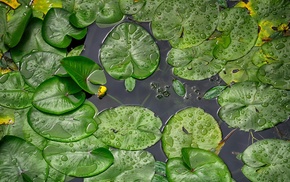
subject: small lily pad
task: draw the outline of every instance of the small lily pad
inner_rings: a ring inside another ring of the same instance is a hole
[[[133,151],[117,150],[113,150],[112,153],[114,157],[114,164],[107,169],[107,170],[100,174],[90,178],[86,178],[85,177],[84,182],[90,182],[101,181],[99,182],[110,181],[120,182],[125,181],[134,181],[151,182],[151,180],[154,174],[154,163],[155,161],[153,155],[146,151]]]
[[[201,149],[195,148],[182,148],[182,157],[172,158],[168,160],[166,168],[169,181],[182,181],[187,182],[194,181],[198,182],[209,181],[217,181],[230,182],[232,181],[230,172],[224,162],[215,154],[209,151]]]
[[[103,110],[98,116],[100,123],[98,129],[95,134],[99,138],[100,138],[108,145],[119,149],[132,150],[139,150],[144,149],[154,144],[161,138],[161,134],[160,129],[162,125],[160,118],[156,116],[152,111],[146,108],[139,106],[119,106],[119,107]]]
[[[110,76],[116,79],[121,80],[131,77],[138,79],[144,79],[150,76],[157,68],[159,64],[159,59],[160,55],[159,50],[157,45],[153,39],[150,35],[145,29],[138,25],[133,23],[122,23],[114,28],[109,34],[102,45],[100,52],[100,59],[103,66]]]
[[[208,150],[216,148],[221,140],[221,131],[218,124],[214,118],[209,114],[205,112],[201,108],[190,107],[179,111],[169,119],[164,128],[162,138],[162,146],[165,153],[168,158],[181,157],[181,149],[187,147],[194,147],[203,149]]]
[[[289,152],[290,148],[290,142],[278,139],[265,139],[256,142],[249,146],[242,154],[242,161],[244,162],[244,166],[242,168],[243,173],[249,180],[254,181],[266,182],[271,181],[287,181],[290,177],[290,160],[289,162],[290,156]]]
[[[241,130],[249,131],[250,129],[258,131],[273,127],[277,124],[283,122],[289,118],[290,110],[290,91],[276,89],[268,85],[263,84],[256,82],[240,82],[242,83],[237,83],[223,91],[218,98],[218,102],[221,107],[218,113],[219,117],[227,123],[231,127],[238,128]]]
[[[92,136],[83,139],[75,142],[64,143],[62,142],[49,141],[47,145],[43,151],[43,155],[45,159],[49,164],[51,166],[61,172],[67,175],[77,177],[86,177],[95,175],[100,173],[107,169],[113,163],[114,159],[113,155],[101,141],[92,135]]]
[[[77,108],[84,102],[85,98],[85,93],[81,91],[83,90],[70,78],[64,77],[53,77],[43,82],[37,88],[33,97],[33,103],[34,107],[35,107],[43,112],[44,112],[52,114],[63,114],[67,112],[71,111]]]

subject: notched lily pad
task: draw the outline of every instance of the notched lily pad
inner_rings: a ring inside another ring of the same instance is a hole
[[[100,138],[108,145],[119,149],[132,150],[139,150],[144,149],[154,144],[161,138],[161,134],[160,129],[162,125],[160,118],[156,116],[153,112],[146,108],[139,106],[120,106],[115,108],[105,110],[98,115],[100,122],[98,129],[95,134],[99,138]]]
[[[182,49],[198,45],[208,38],[214,31],[217,25],[218,21],[217,17],[219,12],[217,3],[209,0],[204,1],[200,1],[196,0],[189,2],[185,0],[167,0],[162,3],[156,10],[151,25],[153,34],[157,39],[162,40],[170,40],[170,44],[175,48],[180,48]]]
[[[268,85],[257,83],[259,82],[240,82],[242,83],[237,83],[230,87],[224,90],[218,98],[218,102],[221,107],[218,113],[219,117],[222,119],[231,127],[239,128],[239,129],[247,131],[252,130],[258,131],[273,127],[277,124],[283,122],[289,118],[290,110],[290,91],[276,89]]]
[[[158,46],[150,35],[145,29],[138,25],[133,23],[122,23],[114,28],[109,34],[102,45],[100,52],[100,59],[103,66],[110,76],[116,79],[121,80],[131,77],[138,79],[144,79],[150,76],[157,68],[159,64],[159,59],[160,55]]]
[[[290,148],[290,142],[278,139],[264,139],[253,144],[248,147],[242,154],[242,161],[244,162],[244,166],[242,168],[243,173],[249,180],[254,181],[266,182],[271,181],[287,181],[290,177],[290,152],[289,154]]]
[[[88,104],[85,103],[76,110],[66,113],[62,115],[54,115],[48,114],[41,112],[35,108],[31,108],[27,116],[30,124],[33,129],[39,134],[48,139],[58,141],[65,142],[76,141],[89,136],[95,132],[97,128],[97,124],[94,118],[95,114],[95,109]]]
[[[63,143],[61,142],[49,141],[47,145],[43,151],[43,155],[45,159],[49,164],[51,166],[61,172],[69,176],[80,177],[87,177],[95,175],[100,173],[107,169],[113,163],[114,159],[113,155],[101,141],[92,135],[92,136],[83,139],[75,142]]]
[[[28,86],[24,81],[20,73],[21,72],[16,71],[15,72],[11,72],[3,75],[0,77],[0,94],[1,100],[0,105],[6,107],[10,108],[19,109],[25,108],[31,106],[32,98],[34,93],[33,89]]]
[[[194,147],[203,149],[207,150],[214,149],[218,146],[218,144],[221,140],[221,131],[218,124],[214,118],[210,114],[206,113],[202,109],[193,107],[189,107],[178,112],[169,119],[164,128],[162,138],[162,146],[165,153],[168,158],[181,157],[181,149],[187,147]]]
[[[34,107],[35,107],[43,112],[60,115],[73,110],[79,107],[85,100],[85,93],[81,91],[83,90],[70,78],[64,77],[57,77],[55,76],[41,83],[37,88],[33,97],[33,103]]]
[[[166,170],[169,181],[182,181],[186,182],[195,181],[199,182],[208,181],[217,181],[230,182],[232,181],[230,172],[227,167],[225,163],[215,154],[209,151],[201,149],[195,148],[182,148],[182,157],[170,158],[167,163]]]
[[[114,164],[107,169],[107,170],[100,174],[90,178],[85,178],[83,182],[105,181],[114,181],[118,182],[125,181],[134,181],[151,182],[151,180],[154,174],[154,163],[155,161],[153,155],[146,151],[133,151],[117,150],[113,150],[112,153],[114,157]]]

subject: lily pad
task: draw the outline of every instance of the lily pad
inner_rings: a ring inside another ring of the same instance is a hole
[[[0,106],[0,128],[2,124],[3,125],[13,124],[15,121],[14,109],[11,109]]]
[[[258,131],[273,127],[277,124],[283,122],[289,118],[290,110],[290,91],[276,89],[268,85],[263,84],[256,82],[240,82],[242,83],[237,83],[223,91],[218,98],[218,102],[221,107],[218,113],[219,117],[227,123],[231,127],[238,128],[245,131],[253,130]]]
[[[90,178],[86,178],[85,177],[84,182],[91,182],[96,181],[100,182],[111,181],[117,182],[128,181],[134,181],[151,182],[151,180],[154,174],[154,163],[155,161],[153,155],[146,151],[133,151],[117,150],[113,150],[112,153],[114,157],[114,164],[107,169],[107,170],[100,174]]]
[[[39,0],[35,0],[31,2],[28,3],[31,3],[31,6],[33,10],[33,17],[36,17],[42,19],[46,15],[50,8],[61,8],[62,6],[63,0],[49,0],[43,1]]]
[[[47,13],[47,14],[44,19],[43,23],[42,30],[43,39],[49,44],[55,47],[60,48],[65,48],[69,46],[70,45],[73,38],[78,40],[82,39],[86,36],[87,32],[87,28],[80,29],[75,27],[70,24],[69,19],[71,13],[61,8],[51,8]]]
[[[85,93],[81,91],[83,90],[70,78],[64,77],[53,77],[43,82],[37,88],[33,97],[33,103],[34,107],[35,107],[43,112],[60,115],[73,110],[77,108],[84,102],[85,98]]]
[[[201,44],[204,41],[213,33],[217,25],[218,21],[218,4],[212,1],[208,0],[202,1],[194,0],[189,3],[185,0],[167,0],[162,3],[156,10],[152,22],[151,26],[154,37],[160,40],[170,40],[170,44],[175,48],[181,48],[179,49],[187,48]]]
[[[86,177],[95,175],[100,173],[107,169],[114,161],[114,157],[104,144],[98,139],[92,135],[92,136],[83,139],[75,142],[64,143],[62,142],[49,141],[46,147],[44,148],[43,153],[45,159],[49,164],[51,166],[61,172],[67,175],[77,177]]]
[[[290,148],[290,142],[278,139],[263,139],[265,140],[258,141],[249,146],[242,154],[242,161],[244,162],[244,166],[242,168],[243,173],[249,180],[254,181],[266,182],[271,181],[287,181],[290,177],[290,160],[289,162],[290,154],[289,152]]]
[[[164,0],[142,0],[144,1],[142,2],[146,1],[145,2],[141,9],[134,14],[133,15],[134,20],[141,22],[150,22],[152,21],[156,10],[159,6],[160,4],[164,2]]]
[[[38,87],[41,83],[49,78],[51,78],[60,66],[60,61],[63,57],[60,55],[55,53],[49,52],[34,52],[29,54],[28,54],[22,58],[20,71],[24,79],[27,84],[34,88]]]
[[[42,30],[42,20],[41,20],[37,18],[32,18],[24,32],[24,33],[18,45],[11,49],[11,55],[12,59],[16,62],[20,62],[23,56],[32,52],[40,52],[42,51],[51,52],[65,56],[66,54],[66,50],[64,49],[59,49],[51,46],[47,43],[45,41],[42,37],[41,28]]]
[[[159,50],[157,45],[153,39],[150,35],[145,29],[138,25],[133,23],[122,23],[114,28],[109,34],[102,45],[100,52],[100,59],[103,66],[110,76],[116,79],[121,80],[131,77],[138,79],[144,79],[150,76],[157,68],[159,64],[159,59],[160,55]]]
[[[162,138],[162,147],[165,153],[168,158],[181,157],[181,149],[187,147],[195,147],[207,150],[215,149],[218,145],[221,140],[221,131],[218,124],[214,118],[209,114],[205,112],[200,108],[190,107],[179,111],[169,119],[164,128]]]
[[[252,48],[255,44],[258,36],[258,25],[254,19],[249,15],[247,9],[243,8],[229,8],[231,9],[226,9],[222,11],[219,15],[219,23],[216,30],[223,32],[221,36],[217,38],[217,44],[215,48],[213,53],[216,58],[223,60],[234,60],[239,58],[247,54]]]
[[[182,181],[187,182],[194,181],[198,182],[209,181],[217,181],[230,182],[232,181],[230,172],[224,162],[215,154],[209,151],[201,149],[195,148],[182,148],[182,157],[174,158],[169,159],[166,166],[167,174],[169,181]]]
[[[46,181],[48,170],[48,165],[43,158],[41,151],[33,145],[20,138],[13,136],[6,136],[1,140],[0,147],[0,164],[1,162],[0,170],[1,180],[6,181]]]
[[[28,86],[24,81],[20,73],[21,72],[16,71],[15,72],[11,72],[3,75],[0,77],[0,94],[1,100],[0,105],[6,107],[10,108],[19,109],[25,108],[31,106],[32,98],[34,93],[33,89]]]
[[[146,108],[139,106],[119,106],[119,107],[103,110],[98,116],[100,123],[98,129],[95,134],[99,138],[101,138],[103,142],[110,146],[120,149],[131,150],[139,150],[144,149],[154,144],[161,138],[161,134],[160,129],[162,125],[160,118],[156,116],[152,111]]]
[[[187,49],[171,49],[168,54],[167,59],[168,63],[173,66],[173,74],[181,78],[189,80],[202,80],[210,77],[218,73],[222,68],[226,61],[213,58],[212,52],[217,42],[213,40],[205,41],[201,44]]]
[[[120,0],[119,2],[120,8],[123,14],[130,15],[132,15],[138,12],[147,2],[146,0]]]
[[[80,87],[87,92],[91,94],[97,94],[100,86],[106,83],[106,79],[105,74],[102,68],[96,63],[92,60],[86,57],[82,56],[75,56],[71,57],[67,57],[62,59],[60,64],[64,67],[67,72]]]
[[[53,115],[44,113],[32,107],[29,112],[27,116],[30,124],[33,129],[42,136],[51,140],[59,141],[64,142],[76,141],[89,136],[95,132],[97,128],[97,124],[94,118],[95,114],[95,109],[88,104],[85,103],[76,110],[66,113],[62,115]]]

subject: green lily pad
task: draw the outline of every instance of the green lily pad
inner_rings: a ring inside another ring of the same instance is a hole
[[[114,161],[114,157],[104,144],[98,139],[92,135],[92,136],[83,139],[75,142],[64,143],[62,142],[49,141],[46,147],[44,148],[43,153],[45,159],[49,164],[51,166],[57,170],[67,175],[77,177],[86,177],[95,175],[100,173],[107,169]]]
[[[73,38],[78,40],[82,39],[86,36],[87,32],[87,28],[80,29],[75,27],[70,24],[69,19],[71,13],[63,9],[59,8],[51,8],[47,13],[47,14],[44,19],[43,23],[42,30],[43,39],[49,44],[55,47],[60,48],[65,48],[69,46],[70,45]]]
[[[189,3],[185,0],[167,0],[162,3],[156,10],[152,22],[151,26],[154,37],[160,40],[170,40],[170,44],[175,48],[181,48],[179,49],[187,48],[201,44],[204,41],[213,33],[217,25],[218,21],[218,14],[219,12],[217,3],[209,0],[202,1],[194,0]]]
[[[46,15],[50,8],[61,8],[63,3],[63,0],[49,0],[43,1],[35,0],[31,2],[30,1],[27,3],[31,3],[31,6],[33,10],[33,17],[36,17],[42,19]]]
[[[120,0],[119,2],[120,8],[123,14],[130,15],[132,15],[138,12],[147,2],[146,0]]]
[[[205,99],[213,99],[218,97],[222,92],[223,91],[228,87],[223,85],[219,85],[214,87],[213,87],[205,92],[204,96],[202,97]]]
[[[35,107],[43,112],[60,115],[73,110],[77,108],[84,102],[85,98],[85,94],[81,89],[71,78],[63,77],[53,77],[43,82],[37,88],[33,97],[33,103],[34,107]]]
[[[177,95],[180,95],[178,96],[184,97],[186,93],[186,90],[184,84],[179,80],[176,79],[172,81],[172,85],[173,89]]]
[[[132,78],[133,77],[129,77],[125,79],[125,86],[126,90],[130,92],[133,91],[136,85],[136,79]]]
[[[232,61],[228,61],[224,67],[220,72],[219,75],[222,80],[226,83],[229,84],[238,82],[249,81],[259,81],[258,77],[257,79],[257,74],[259,67],[254,64],[253,60],[257,53],[261,49],[258,47],[253,47],[248,54],[236,60]]]
[[[80,45],[74,48],[70,51],[68,52],[67,57],[78,56],[80,56],[83,51],[84,51],[85,47],[84,45]]]
[[[1,23],[0,30],[0,57],[3,56],[4,53],[9,49],[7,45],[6,46],[3,39],[6,33],[6,26],[7,18],[6,14],[8,10],[6,5],[5,7],[5,5],[1,3],[0,6],[0,25]]]
[[[97,94],[100,86],[101,85],[105,84],[107,80],[106,79],[105,74],[102,68],[96,63],[92,60],[86,57],[82,56],[75,56],[71,57],[67,57],[62,59],[61,62],[62,66],[64,67],[67,72],[80,87],[87,92],[91,94]]]
[[[48,166],[44,159],[40,150],[33,145],[20,138],[13,136],[6,136],[1,140],[0,147],[0,164],[1,162],[0,170],[1,180],[4,181],[46,181],[48,170]]]
[[[143,0],[143,2],[145,1],[141,9],[134,14],[133,15],[134,20],[141,22],[150,22],[152,21],[156,10],[159,6],[160,4],[164,2],[164,0]]]
[[[227,167],[225,163],[215,154],[209,151],[201,149],[195,148],[182,148],[182,157],[172,158],[168,160],[166,168],[169,181],[182,181],[187,182],[194,181],[198,182],[209,181],[217,181],[230,182],[232,181],[230,172]]]
[[[42,20],[36,18],[32,18],[34,19],[31,19],[27,27],[24,32],[23,36],[18,45],[11,49],[11,55],[12,59],[16,62],[20,62],[23,56],[32,52],[40,52],[42,51],[51,52],[65,56],[66,54],[66,50],[64,49],[59,49],[51,46],[47,43],[45,41],[42,36],[41,30],[42,28]]]
[[[290,55],[290,37],[280,37],[282,38],[277,38],[271,41],[264,44],[263,44],[262,48],[263,52],[267,58],[274,60],[271,63],[265,64],[259,69],[258,73],[258,77],[261,82],[270,84],[277,88],[284,89],[290,89],[290,63],[289,59]]]
[[[133,151],[117,150],[113,150],[112,153],[114,157],[114,164],[107,169],[107,170],[100,174],[90,178],[86,178],[85,177],[84,182],[91,182],[96,181],[100,182],[111,181],[119,182],[124,181],[134,181],[151,182],[151,180],[154,174],[154,163],[155,161],[153,155],[146,151]]]
[[[33,91],[24,81],[20,73],[21,72],[16,71],[15,72],[11,72],[3,75],[0,77],[0,94],[1,100],[0,105],[6,107],[10,108],[19,109],[25,108],[31,106],[32,99],[33,95]]]
[[[215,149],[218,145],[221,140],[221,131],[218,124],[214,118],[209,114],[205,112],[200,108],[190,107],[179,111],[169,119],[163,131],[162,140],[162,147],[165,153],[168,158],[181,157],[181,149],[187,147],[196,147],[207,150]]]
[[[64,142],[76,141],[89,136],[95,132],[97,128],[97,124],[94,118],[95,114],[95,109],[89,105],[85,103],[76,110],[66,113],[62,115],[53,115],[44,113],[32,107],[29,112],[27,116],[30,124],[33,129],[42,136],[51,140],[59,141]]]
[[[121,21],[125,17],[120,8],[119,4],[119,0],[98,0],[97,3],[97,9],[95,9],[95,11],[97,15],[96,20],[96,24],[102,27],[105,26],[110,26],[115,24]]]
[[[205,41],[201,44],[193,47],[189,49],[171,49],[168,54],[167,59],[168,63],[173,66],[173,74],[181,78],[189,80],[202,80],[210,77],[216,74],[221,70],[223,65],[226,64],[224,60],[215,59],[212,54],[213,49],[217,41],[211,40],[209,41]]]
[[[255,44],[258,36],[258,25],[254,19],[249,15],[247,9],[243,8],[229,8],[231,9],[226,9],[221,12],[219,16],[219,23],[216,30],[223,32],[221,36],[217,38],[217,44],[215,48],[213,53],[216,58],[223,60],[234,60],[239,58],[247,54],[252,48]]]
[[[278,139],[263,139],[265,140],[258,141],[249,146],[242,154],[242,161],[244,162],[244,166],[242,168],[242,172],[249,180],[254,181],[266,182],[271,181],[286,181],[290,179],[290,152],[289,154],[290,148],[290,142]]]
[[[63,57],[61,55],[50,52],[34,52],[26,55],[22,58],[20,71],[24,79],[27,84],[34,88],[38,87],[41,83],[49,78],[51,78],[60,66],[60,61]]]
[[[68,0],[63,0],[63,8],[70,12],[71,12],[71,14],[69,18],[70,23],[74,26],[80,28],[84,28],[88,26],[94,22],[96,20],[97,16],[96,12],[98,1],[92,0],[72,0],[74,1]]]
[[[110,146],[120,149],[131,150],[139,150],[144,149],[154,144],[161,138],[161,134],[160,130],[162,123],[159,117],[156,117],[154,113],[148,109],[140,106],[119,106],[119,107],[103,110],[98,116],[100,123],[98,129],[95,134],[99,138],[101,138],[103,142]]]
[[[277,124],[282,122],[288,119],[290,112],[290,91],[276,89],[268,85],[257,83],[259,82],[240,82],[242,83],[237,83],[223,91],[218,98],[218,102],[221,107],[218,113],[219,117],[227,123],[231,127],[238,128],[245,131],[253,130],[258,131],[273,127]]]
[[[157,69],[159,62],[160,53],[157,45],[153,39],[147,31],[139,25],[131,23],[122,23],[114,28],[109,34],[102,45],[100,52],[100,59],[102,64],[104,68],[108,73],[112,77],[119,80],[124,79],[131,77],[138,79],[144,79],[148,77]]]

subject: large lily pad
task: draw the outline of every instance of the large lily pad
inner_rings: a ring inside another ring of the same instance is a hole
[[[112,153],[114,157],[114,164],[107,169],[107,170],[100,174],[90,178],[86,178],[85,177],[84,182],[92,182],[96,181],[101,182],[112,181],[116,182],[129,181],[134,181],[151,182],[151,180],[155,172],[154,167],[154,163],[155,161],[153,155],[146,151],[133,151],[117,150],[113,150]]]
[[[74,56],[70,57],[62,58],[61,63],[62,65],[68,73],[73,79],[82,89],[91,94],[97,94],[100,86],[101,85],[105,84],[107,80],[106,79],[105,74],[102,68],[92,60],[88,58],[81,56]]]
[[[286,181],[290,179],[290,160],[289,162],[290,156],[290,142],[278,139],[264,139],[253,144],[246,149],[242,154],[242,160],[244,163],[242,170],[243,173],[249,180],[254,181],[264,182],[273,181]]]
[[[114,161],[114,157],[104,144],[98,139],[94,135],[75,142],[63,143],[61,142],[49,141],[46,147],[44,148],[43,153],[45,159],[52,167],[65,174],[70,176],[81,177],[86,177],[95,175],[102,172],[108,168]]]
[[[25,108],[31,106],[32,99],[34,91],[25,83],[20,73],[21,72],[15,71],[17,72],[12,72],[5,74],[0,77],[0,94],[1,100],[0,105],[5,107],[18,109]]]
[[[18,45],[11,49],[11,53],[12,59],[16,62],[20,62],[23,56],[32,52],[40,51],[44,51],[51,52],[65,56],[66,54],[66,50],[64,49],[58,49],[49,45],[42,37],[41,28],[42,30],[42,20],[41,20],[37,18],[32,18],[34,19],[31,19],[26,29],[25,30],[23,35]]]
[[[32,107],[28,114],[29,123],[34,130],[42,136],[51,140],[60,141],[65,142],[76,141],[89,136],[95,132],[97,128],[97,124],[94,118],[96,110],[89,104],[84,104],[76,110],[66,113],[62,115],[53,115],[44,113]]]
[[[83,38],[84,38],[87,33],[87,28],[80,29],[75,27],[70,24],[69,19],[71,13],[61,8],[51,8],[47,13],[47,14],[44,19],[42,29],[42,34],[45,41],[49,44],[55,47],[60,48],[65,48],[69,46],[70,45],[73,38],[79,40]]]
[[[125,79],[131,77],[138,79],[144,79],[151,75],[155,71],[158,66],[159,62],[160,53],[157,45],[153,39],[150,35],[145,29],[138,25],[133,23],[122,23],[114,28],[109,34],[102,45],[100,52],[100,59],[102,64],[109,75],[116,79]]]
[[[187,182],[194,181],[198,182],[209,181],[217,181],[230,182],[232,181],[230,172],[224,162],[215,154],[209,151],[201,149],[195,148],[182,148],[182,157],[174,158],[169,159],[166,166],[167,176],[170,181],[180,181]]]
[[[206,113],[200,108],[189,107],[182,110],[178,112],[169,119],[163,131],[162,140],[162,146],[165,153],[168,158],[181,157],[181,149],[187,147],[195,147],[207,150],[214,149],[216,148],[221,140],[221,131],[218,124],[214,118],[210,114]]]
[[[258,36],[258,25],[254,19],[249,15],[247,9],[243,8],[229,8],[231,9],[226,9],[221,12],[219,16],[219,23],[216,30],[223,32],[221,36],[217,38],[217,44],[213,53],[216,58],[224,60],[234,60],[239,58],[247,54],[252,48],[255,44]]]
[[[62,114],[73,110],[77,108],[84,102],[85,98],[85,93],[81,91],[83,90],[70,78],[62,77],[53,77],[49,79],[48,79],[38,86],[33,97],[33,105],[38,109],[44,112],[54,114]]]
[[[175,48],[186,48],[198,45],[208,38],[214,31],[217,25],[218,21],[218,4],[212,1],[208,0],[202,1],[194,0],[189,3],[185,0],[167,0],[162,3],[156,10],[151,26],[154,37],[160,40],[170,40],[171,45]]]
[[[28,54],[22,58],[20,71],[26,83],[35,88],[38,87],[41,83],[49,78],[51,78],[60,66],[60,61],[63,57],[61,55],[50,52],[34,52],[29,54]]]
[[[218,98],[218,102],[221,106],[219,113],[220,118],[222,119],[231,127],[239,128],[239,129],[247,131],[252,129],[258,131],[270,128],[283,121],[287,120],[290,114],[290,109],[289,105],[290,101],[290,92],[288,91],[276,89],[268,85],[257,83],[259,82],[240,82],[242,83],[237,83],[223,91]]]
[[[167,56],[167,62],[174,67],[173,70],[174,75],[189,80],[202,80],[206,78],[210,78],[212,76],[216,74],[221,70],[223,65],[225,64],[225,60],[214,59],[212,52],[217,42],[213,40],[209,40],[211,41],[206,41],[199,45],[191,48],[185,49],[174,49],[174,48],[170,50]]]
[[[46,181],[48,170],[48,165],[43,158],[41,151],[33,145],[20,138],[12,136],[7,136],[1,140],[0,147],[0,164],[1,162],[0,169],[1,181]]]
[[[154,144],[161,138],[161,134],[160,130],[162,123],[159,117],[156,117],[154,113],[148,109],[140,106],[121,106],[105,110],[98,115],[100,122],[98,129],[95,134],[99,138],[100,138],[108,145],[119,149],[132,150],[139,150],[144,149]]]

